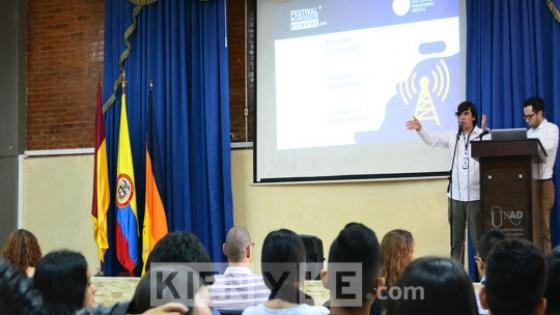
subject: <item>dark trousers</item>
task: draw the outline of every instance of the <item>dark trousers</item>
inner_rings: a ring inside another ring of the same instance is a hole
[[[478,244],[482,231],[481,208],[480,201],[460,201],[449,199],[448,217],[450,226],[450,232],[451,258],[452,258],[462,263],[464,262],[465,231],[467,220],[469,225],[470,235],[476,250],[478,248]]]

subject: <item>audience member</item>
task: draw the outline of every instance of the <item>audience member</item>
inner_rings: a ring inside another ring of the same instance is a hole
[[[47,315],[42,306],[42,301],[39,293],[34,289],[31,281],[16,267],[7,261],[3,260],[0,263],[0,314],[5,315],[17,315],[21,314],[32,315]]]
[[[369,314],[371,305],[375,298],[377,290],[384,286],[384,279],[379,276],[381,267],[379,242],[374,232],[363,224],[357,223],[350,223],[341,231],[331,245],[328,258],[327,271],[322,273],[322,279],[325,287],[329,289],[331,296],[330,306],[332,314]],[[347,270],[348,263],[358,263],[361,267],[361,277],[356,281],[340,281],[338,272],[355,272],[355,270]],[[344,287],[350,285],[350,291],[356,292],[362,292],[362,296],[341,296]],[[353,283],[360,287],[352,289],[350,283]]]
[[[223,310],[242,310],[248,307],[264,303],[270,295],[270,291],[263,282],[262,275],[253,273],[250,268],[253,255],[253,244],[249,234],[244,228],[233,227],[228,233],[223,247],[223,251],[227,258],[229,265],[226,269],[223,275],[216,275],[214,284],[208,288],[212,307]]]
[[[410,263],[413,259],[415,245],[412,234],[408,231],[400,229],[396,229],[387,233],[383,238],[381,245],[382,269],[382,274],[385,278],[386,287],[392,287],[396,282],[399,275]]]
[[[192,232],[176,232],[168,234],[158,241],[150,254],[146,263],[146,272],[150,270],[152,263],[192,263],[191,265],[200,275],[206,284],[211,284],[213,281],[211,261],[209,254],[197,237]]]
[[[392,287],[396,282],[398,277],[413,259],[415,244],[412,234],[408,231],[400,229],[396,229],[387,233],[383,238],[381,245],[381,249],[382,275],[384,275],[386,287]],[[372,305],[370,315],[379,315],[382,311],[384,302],[387,298],[385,289],[382,289],[379,293],[382,298],[376,299]]]
[[[546,282],[546,267],[545,260],[541,252],[532,244],[528,241],[519,239],[503,240],[496,244],[489,253],[486,263],[486,277],[485,286],[481,288],[480,297],[482,306],[490,310],[490,315],[540,315],[545,313],[547,301],[544,297]]]
[[[480,282],[484,286],[486,272],[485,268],[487,257],[491,249],[499,242],[506,239],[506,235],[500,230],[494,229],[490,229],[480,239],[476,258],[475,256],[475,260],[479,274],[481,278]],[[480,302],[480,295],[475,291],[476,295],[478,311],[479,315],[483,315],[490,314],[488,310],[483,308]]]
[[[49,314],[56,315],[72,314],[76,311],[84,307],[89,307],[95,305],[94,295],[96,290],[95,285],[90,282],[90,276],[88,272],[88,266],[84,256],[80,253],[67,250],[60,250],[48,253],[39,263],[33,279],[35,286],[41,294],[44,305]]]
[[[305,250],[302,240],[297,234],[290,230],[285,229],[281,229],[269,233],[264,240],[261,257],[261,267],[265,283],[271,291],[269,300],[262,304],[246,308],[243,313],[247,315],[268,314],[274,314],[278,315],[289,314],[293,315],[304,314],[327,314],[328,310],[323,307],[317,307],[304,304],[309,302],[310,298],[301,291],[301,286],[303,283],[304,276]]]
[[[35,236],[30,231],[23,229],[18,229],[10,234],[2,252],[2,258],[6,260],[19,269],[27,274],[28,277],[32,277],[35,271],[35,268],[42,256],[41,249]]]
[[[548,304],[546,314],[549,315],[560,315],[560,246],[555,248],[547,258],[547,268],[548,272],[547,281],[547,285],[545,295]]]
[[[419,314],[442,315],[446,314],[461,315],[477,315],[477,308],[472,284],[468,276],[457,261],[445,258],[433,257],[423,257],[412,262],[401,275],[396,284],[388,292],[389,298],[386,303],[386,315],[400,315]]]
[[[157,297],[151,295],[151,289],[150,285],[155,282],[156,272],[160,272],[166,276],[177,270],[172,267],[163,265],[161,266],[155,266],[143,276],[137,286],[133,297],[127,311],[128,314],[139,314],[147,311],[154,306],[160,306],[166,303],[175,301],[180,302],[188,306],[189,310],[187,314],[197,314],[199,315],[212,313],[208,305],[208,292],[206,287],[202,285],[199,276],[193,277],[184,269],[180,269],[184,272],[177,272],[173,279],[174,283],[180,283],[185,288],[189,288],[186,292],[180,291],[174,291],[170,289],[161,290],[162,296]],[[197,273],[193,269],[192,273]],[[176,290],[180,288],[173,287]],[[187,294],[183,297],[181,294]]]

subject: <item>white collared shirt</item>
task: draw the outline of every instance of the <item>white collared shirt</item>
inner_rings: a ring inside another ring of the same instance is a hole
[[[462,132],[459,136],[456,149],[455,160],[453,164],[452,177],[452,185],[448,195],[451,199],[461,201],[475,201],[480,200],[479,162],[472,158],[470,141],[477,139],[482,132],[481,128],[476,126],[470,134]],[[453,152],[455,147],[457,132],[453,130],[441,133],[429,133],[422,127],[418,134],[426,144],[437,147],[449,148],[450,157],[453,158]]]
[[[559,139],[559,127],[553,123],[549,123],[545,118],[537,127],[528,129],[527,134],[527,138],[535,138],[539,139],[547,154],[546,161],[537,165],[536,172],[534,171],[533,177],[537,179],[548,179],[552,178],[554,165],[556,157]]]

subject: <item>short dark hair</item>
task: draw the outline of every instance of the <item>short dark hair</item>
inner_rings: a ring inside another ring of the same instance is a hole
[[[455,112],[456,116],[460,116],[464,111],[470,110],[472,115],[475,119],[476,121],[477,117],[477,110],[475,104],[470,101],[463,101],[458,105],[456,113]]]
[[[474,291],[471,281],[461,265],[457,262],[448,258],[432,257],[428,256],[417,259],[410,264],[400,276],[394,288],[398,288],[402,292],[407,292],[406,290],[410,288],[421,288],[424,296],[408,297],[404,296],[398,299],[387,299],[386,315],[428,314],[437,315],[451,314],[458,315],[476,315],[478,312]]]
[[[173,233],[169,233],[156,243],[146,263],[146,271],[149,271],[152,263],[193,263],[202,264],[193,267],[203,278],[206,284],[209,284],[213,282],[211,262],[210,256],[205,248],[196,236],[190,232],[175,232]]]
[[[553,250],[547,258],[547,275],[547,285],[545,293],[545,297],[547,298],[547,311],[560,313],[560,249],[560,245]]]
[[[488,256],[486,263],[486,282],[485,284],[490,312],[494,315],[521,315],[532,314],[535,309],[544,295],[546,276],[546,271],[545,260],[540,250],[527,240],[517,239],[509,239],[500,242],[493,247]]]
[[[7,315],[25,314],[34,315],[45,315],[46,311],[44,310],[40,294],[33,286],[32,281],[16,267],[11,265],[7,260],[0,260],[0,314]]]
[[[88,266],[85,258],[81,253],[68,250],[57,250],[49,253],[42,258],[38,264],[33,279],[34,284],[41,294],[45,307],[49,313],[56,314],[71,314],[77,310],[84,307],[84,299],[88,284]]]
[[[482,260],[486,261],[489,253],[493,246],[502,240],[506,239],[506,235],[500,230],[496,229],[490,229],[484,233],[480,239],[478,246],[478,255]]]
[[[523,108],[527,107],[528,106],[532,106],[533,110],[534,113],[538,113],[540,111],[544,112],[545,108],[544,101],[541,97],[536,96],[532,96],[525,100],[523,104]]]
[[[335,263],[362,263],[362,293],[363,291],[362,301],[366,301],[376,290],[375,285],[380,273],[381,257],[380,246],[375,232],[363,224],[359,223],[349,223],[341,230],[336,238],[332,243],[329,251],[328,264]],[[334,274],[328,273],[329,290],[338,292],[341,288],[342,284],[337,282]]]
[[[306,260],[305,249],[303,242],[298,234],[288,229],[281,229],[271,232],[266,236],[263,245],[261,255],[261,267],[265,284],[271,291],[269,299],[277,298],[286,301],[297,304],[304,303],[313,304],[312,299],[300,290],[296,283],[300,284],[304,281],[303,266]]]

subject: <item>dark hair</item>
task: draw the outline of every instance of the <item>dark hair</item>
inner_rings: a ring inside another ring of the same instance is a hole
[[[376,282],[380,273],[380,246],[377,238],[375,232],[366,226],[360,223],[347,224],[341,231],[331,245],[329,252],[328,262],[329,266],[333,263],[360,263],[362,266],[362,301],[366,301],[376,290]],[[331,292],[340,292],[343,284],[336,281],[336,274],[327,272],[328,276],[329,289]]]
[[[210,284],[213,282],[211,260],[206,249],[195,235],[190,232],[176,232],[168,234],[156,243],[146,263],[146,271],[149,271],[152,263],[197,263],[192,266],[203,278],[206,284]]]
[[[552,251],[547,258],[547,285],[545,293],[545,298],[546,296],[548,304],[547,307],[547,312],[555,312],[560,313],[560,245]]]
[[[312,305],[313,303],[312,299],[300,290],[299,286],[303,284],[306,257],[304,244],[299,235],[292,231],[287,229],[280,229],[269,233],[266,237],[263,244],[261,256],[261,267],[265,284],[271,291],[269,299],[280,299],[294,304],[306,303]]]
[[[161,272],[165,275],[168,275],[174,272],[178,271],[174,277],[176,283],[180,283],[187,288],[186,292],[180,292],[188,294],[188,296],[180,296],[182,302],[186,302],[189,310],[186,314],[193,314],[194,299],[195,295],[201,287],[200,277],[193,270],[193,274],[189,275],[185,269],[178,270],[171,268],[168,266],[155,266],[141,278],[136,288],[133,296],[126,312],[128,314],[140,314],[155,306],[159,306],[169,302],[176,301],[176,298],[170,290],[162,290],[162,297],[157,298],[162,302],[157,305],[151,305],[151,293],[150,282],[155,280],[151,278],[156,276],[156,272]]]
[[[36,237],[29,231],[24,229],[18,229],[10,234],[2,252],[2,257],[8,261],[14,266],[18,268],[23,272],[25,272],[27,267],[35,267],[41,258],[42,256],[41,250]]]
[[[0,261],[0,314],[5,315],[17,315],[21,314],[38,315],[42,315],[47,314],[43,308],[40,294],[34,288],[30,279],[29,279],[22,273],[8,262],[3,260],[4,261]]]
[[[387,299],[386,315],[430,314],[435,315],[451,314],[456,315],[473,315],[478,314],[477,306],[472,283],[462,267],[456,261],[446,258],[433,257],[429,256],[417,259],[410,264],[401,275],[396,285],[388,292],[391,297],[391,290],[398,290],[402,293],[400,297]],[[406,296],[406,292],[416,292],[420,296]]]
[[[475,104],[469,101],[464,101],[460,103],[457,108],[456,116],[460,116],[464,111],[470,110],[471,113],[474,119],[477,120],[477,110]]]
[[[482,260],[486,261],[488,255],[493,246],[502,240],[506,239],[506,235],[500,230],[496,229],[490,229],[484,233],[480,239],[477,251],[479,256]]]
[[[532,244],[525,240],[519,239],[503,240],[495,245],[489,253],[486,263],[486,281],[485,285],[487,294],[487,298],[490,311],[493,315],[502,315],[509,314],[513,315],[530,314],[535,310],[544,295],[545,287],[545,277],[546,271],[545,260],[541,252]]]
[[[53,315],[64,314],[71,314],[77,310],[83,308],[84,299],[88,283],[88,268],[86,260],[82,254],[77,252],[66,250],[60,250],[48,253],[38,264],[33,280],[35,286],[41,294],[45,306],[48,312]]]
[[[544,101],[543,99],[537,96],[533,96],[524,101],[523,105],[523,109],[524,108],[528,106],[532,106],[533,110],[534,113],[538,113],[540,111],[544,112],[545,108]]]

